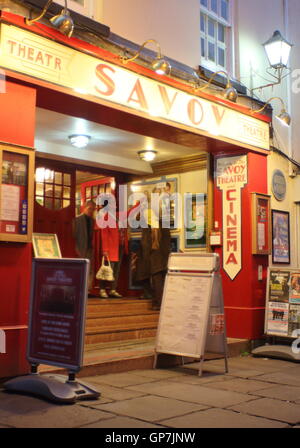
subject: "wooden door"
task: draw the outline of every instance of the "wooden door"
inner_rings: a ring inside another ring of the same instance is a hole
[[[35,187],[34,227],[35,233],[53,233],[57,235],[63,257],[70,258],[76,257],[75,248],[75,244],[72,233],[72,222],[75,217],[75,201],[76,173],[75,168],[60,162],[43,159],[36,159]]]

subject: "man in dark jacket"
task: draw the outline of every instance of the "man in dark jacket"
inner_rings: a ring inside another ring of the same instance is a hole
[[[73,233],[75,240],[75,246],[78,257],[88,259],[90,260],[89,283],[89,291],[92,287],[93,281],[93,244],[94,224],[94,220],[93,216],[96,209],[96,205],[91,199],[85,203],[82,214],[75,218],[73,225]]]

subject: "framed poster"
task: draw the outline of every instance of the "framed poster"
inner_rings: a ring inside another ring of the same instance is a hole
[[[33,221],[33,202],[34,180],[34,151],[31,149],[1,144],[0,149],[0,241],[25,242],[31,242]]]
[[[34,253],[35,258],[62,258],[59,244],[58,239],[56,234],[47,234],[33,233],[32,238]]]
[[[270,196],[256,193],[252,193],[252,254],[263,255],[269,255],[271,252],[271,228],[270,205]]]
[[[148,211],[151,207],[151,194],[157,194],[162,195],[161,205],[160,203],[161,208],[162,218],[170,223],[170,229],[176,230],[176,226],[175,219],[176,207],[175,200],[169,199],[171,195],[178,192],[178,183],[177,178],[172,178],[162,177],[157,179],[148,181],[141,182],[131,183],[130,187],[131,191],[131,194],[140,193],[144,194],[148,202]],[[136,229],[132,228],[131,231],[136,232],[141,231],[140,227]],[[135,204],[129,204],[131,206]],[[168,220],[169,215],[170,216],[169,221]]]
[[[280,264],[290,264],[290,231],[289,216],[289,212],[282,211],[276,210],[272,210],[272,262]]]
[[[185,241],[184,248],[206,248],[206,194],[193,194],[187,196],[185,202]]]

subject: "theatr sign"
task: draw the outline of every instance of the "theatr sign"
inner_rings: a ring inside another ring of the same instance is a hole
[[[206,132],[220,139],[225,138],[233,142],[252,146],[263,149],[269,150],[269,125],[265,122],[232,109],[187,93],[136,73],[132,71],[78,51],[16,27],[1,23],[0,66],[12,70],[90,95],[91,100],[96,97],[106,104],[116,108],[120,105],[129,109],[131,113],[139,114],[144,113],[154,120],[163,121],[173,125],[177,124],[190,128],[191,131],[202,134]]]

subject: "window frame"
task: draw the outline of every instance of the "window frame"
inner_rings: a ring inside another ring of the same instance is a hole
[[[211,8],[211,0],[207,0],[207,8],[199,0],[200,8],[200,65],[214,72],[220,70],[232,73],[234,68],[233,60],[234,50],[234,22],[233,17],[235,5],[235,0],[228,0],[228,20],[225,20],[221,15],[221,0],[218,0],[218,15]],[[208,22],[210,18],[215,24],[215,36],[213,37],[209,36],[208,31]],[[225,42],[223,42],[218,40],[219,24],[224,26]],[[218,53],[219,49],[224,49],[224,59],[225,61],[224,66],[218,64]],[[215,53],[213,61],[209,59],[209,43],[213,44]],[[205,40],[205,55],[203,56],[202,38]],[[202,17],[204,17],[205,23],[205,31],[202,30]]]

